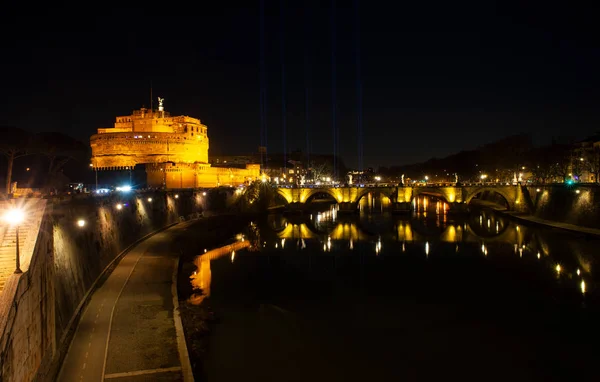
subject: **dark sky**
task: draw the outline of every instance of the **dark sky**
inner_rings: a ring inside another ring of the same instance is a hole
[[[595,8],[576,7],[573,3],[487,1],[393,2],[359,0],[364,166],[410,163],[469,149],[513,133],[530,132],[540,144],[553,137],[566,135],[581,138],[600,130],[600,53]],[[144,7],[112,7],[99,3],[82,3],[80,8],[49,2],[39,5],[3,5],[0,109],[1,125],[13,125],[33,130],[62,131],[85,141],[99,127],[111,127],[115,117],[150,104],[150,83],[156,96],[164,97],[166,110],[199,118],[208,125],[212,153],[223,154],[253,153],[260,144],[260,1],[232,1],[192,2],[190,6],[171,7],[170,2],[150,2]],[[265,0],[265,45],[268,145],[271,152],[282,151],[281,31],[284,46],[287,149],[306,149],[305,93],[308,88],[309,136],[311,152],[333,153],[332,102],[332,30],[331,3],[326,1],[284,2],[284,23],[281,27],[280,2]],[[357,132],[356,25],[355,2],[336,1],[335,41],[336,114],[340,137],[339,151],[348,165],[357,166]]]

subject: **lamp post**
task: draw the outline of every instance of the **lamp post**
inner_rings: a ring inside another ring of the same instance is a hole
[[[20,209],[16,208],[12,208],[4,214],[4,219],[9,225],[15,226],[16,234],[16,268],[14,272],[16,274],[22,273],[22,270],[20,268],[20,260],[19,237],[19,227],[24,219],[24,212]]]

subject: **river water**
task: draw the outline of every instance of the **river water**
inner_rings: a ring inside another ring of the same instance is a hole
[[[417,211],[410,216],[392,216],[382,202],[365,198],[359,215],[347,216],[339,214],[336,205],[302,216],[270,215],[267,220],[254,222],[231,240],[251,242],[248,248],[220,254],[199,262],[199,281],[219,319],[212,330],[205,362],[206,380],[211,381],[388,381],[396,379],[427,381],[441,380],[506,381],[600,380],[596,365],[600,342],[596,261],[600,248],[600,241],[564,232],[519,224],[488,210],[473,211],[469,216],[450,216],[444,204],[433,199],[421,199],[416,202]]]

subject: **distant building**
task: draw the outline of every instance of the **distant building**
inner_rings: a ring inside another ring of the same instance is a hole
[[[600,181],[600,134],[595,135],[587,138],[575,144],[571,166],[571,173],[580,173],[578,181],[585,183],[596,183]]]
[[[186,116],[172,116],[164,110],[163,103],[164,99],[160,98],[158,111],[142,108],[127,116],[118,116],[113,128],[99,128],[97,133],[90,138],[92,153],[92,166],[96,171],[111,170],[130,170],[138,164],[146,164],[147,183],[148,187],[171,188],[193,188],[243,184],[258,179],[260,175],[260,165],[248,162],[242,168],[230,167],[212,167],[208,158],[209,140],[206,126],[198,119]]]

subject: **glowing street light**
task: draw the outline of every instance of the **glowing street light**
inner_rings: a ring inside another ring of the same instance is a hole
[[[116,209],[119,210],[121,210],[123,207],[124,206],[120,203],[116,205]]]
[[[180,195],[176,194],[174,195],[175,199],[178,199],[180,197],[178,196]]]
[[[77,222],[77,226],[81,228],[85,226],[86,225],[86,221],[82,219],[79,219]]]
[[[148,202],[152,202],[153,199],[150,197],[148,198],[147,199]]]
[[[20,209],[16,208],[12,208],[6,212],[3,218],[9,225],[15,226],[16,240],[16,268],[14,272],[16,274],[22,273],[22,270],[20,268],[20,261],[19,238],[19,228],[20,224],[24,221],[25,217],[24,211]]]

